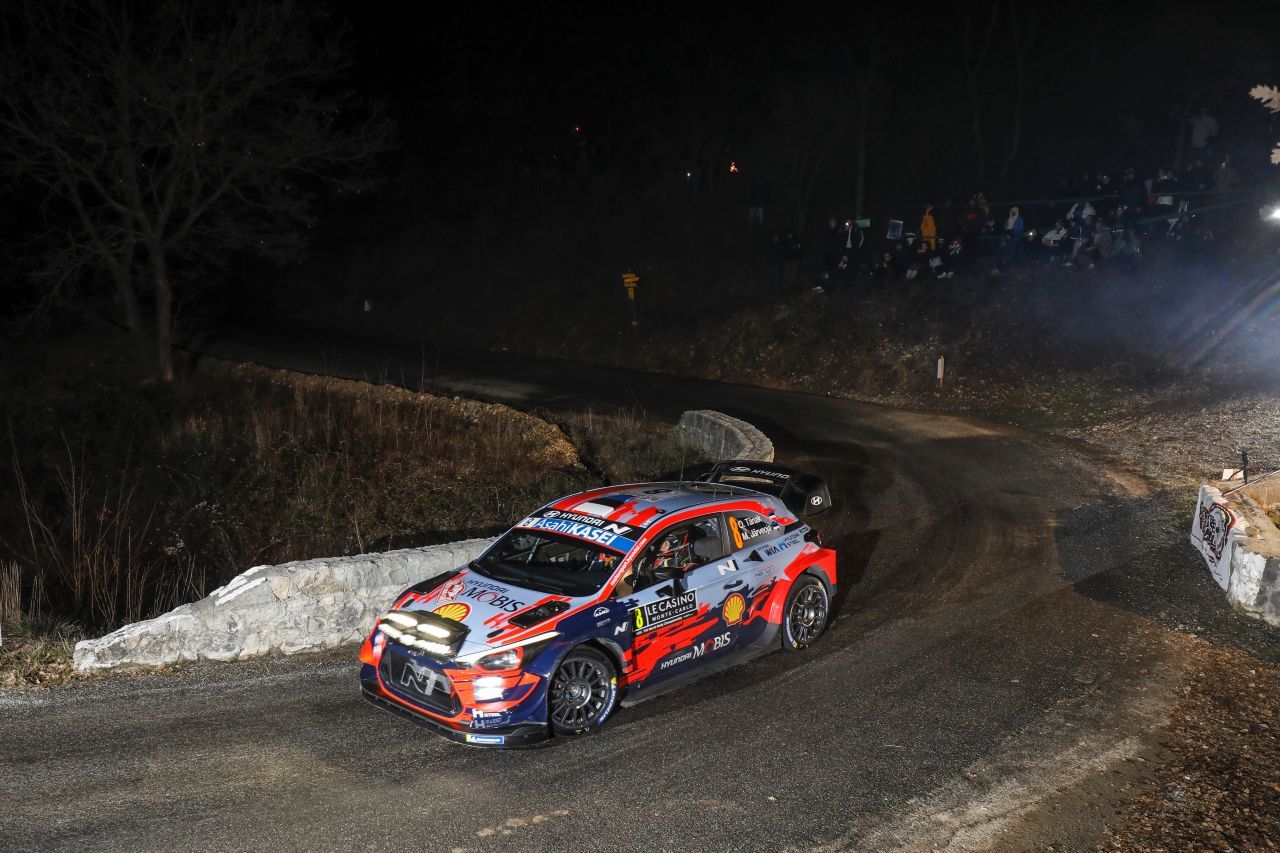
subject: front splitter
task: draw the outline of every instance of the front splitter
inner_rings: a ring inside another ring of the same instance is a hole
[[[548,727],[534,724],[513,726],[505,728],[466,731],[453,728],[427,715],[418,712],[377,693],[362,684],[361,693],[366,700],[379,707],[418,724],[431,729],[451,740],[470,746],[489,748],[503,748],[524,746],[549,739]]]

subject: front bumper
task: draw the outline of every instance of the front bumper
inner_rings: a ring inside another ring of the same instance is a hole
[[[376,706],[431,729],[453,741],[471,746],[498,748],[526,746],[550,738],[549,727],[539,724],[520,724],[503,728],[497,728],[468,731],[455,728],[427,714],[422,713],[383,694],[376,684],[372,685],[362,680],[361,693],[365,699]]]

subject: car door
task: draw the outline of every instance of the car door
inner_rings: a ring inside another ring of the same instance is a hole
[[[650,544],[638,560],[635,574],[637,587],[622,599],[629,616],[631,647],[630,679],[637,689],[647,689],[728,650],[731,639],[722,628],[721,609],[727,592],[721,587],[728,542],[720,513],[709,513],[695,519],[676,522],[656,532]],[[662,542],[681,539],[686,534],[693,536],[684,564],[678,572],[668,572],[657,580],[649,581]]]
[[[722,613],[726,627],[733,632],[733,644],[738,647],[750,645],[762,637],[767,626],[763,610],[776,579],[786,565],[788,549],[779,549],[784,528],[772,519],[748,510],[732,510],[724,514],[729,553],[726,559],[717,564],[728,567],[721,578],[723,596]]]

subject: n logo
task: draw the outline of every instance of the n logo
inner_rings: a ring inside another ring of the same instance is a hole
[[[432,669],[410,661],[405,663],[401,670],[399,681],[399,687],[413,690],[421,695],[427,696],[435,691],[440,675]]]

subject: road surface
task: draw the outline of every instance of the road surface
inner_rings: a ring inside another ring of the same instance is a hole
[[[599,735],[523,752],[464,748],[365,704],[357,695],[354,649],[348,654],[201,667],[161,677],[116,676],[63,689],[0,696],[0,850],[600,850],[691,851],[1079,846],[1096,837],[1132,755],[1144,755],[1182,676],[1177,639],[1187,630],[1244,634],[1247,642],[1268,642],[1235,621],[1169,521],[1169,497],[1065,444],[992,424],[770,390],[496,356],[293,335],[284,343],[260,336],[227,337],[206,346],[215,355],[322,372],[373,377],[535,408],[640,406],[651,416],[673,418],[684,408],[715,408],[753,422],[774,439],[781,460],[826,474],[840,510],[824,523],[825,538],[839,549],[844,590],[832,630],[808,653],[772,655],[618,713]]]

